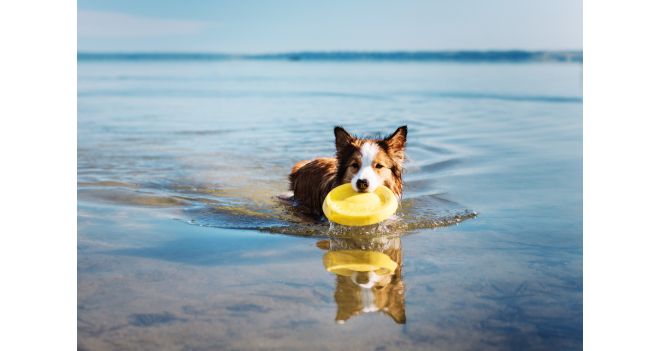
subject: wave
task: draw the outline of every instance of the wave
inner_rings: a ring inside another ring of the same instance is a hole
[[[396,216],[379,224],[357,228],[332,225],[327,221],[321,222],[303,215],[290,204],[281,202],[274,196],[275,192],[265,188],[258,191],[260,198],[246,196],[246,189],[219,189],[202,184],[137,184],[118,181],[87,181],[78,183],[78,201],[85,201],[150,208],[166,208],[182,210],[175,218],[196,226],[236,229],[254,230],[276,234],[319,237],[350,235],[361,233],[404,235],[423,229],[430,229],[451,226],[477,217],[478,213],[464,207],[460,204],[444,198],[442,194],[433,194],[413,196],[403,200]]]
[[[429,97],[442,98],[447,98],[485,100],[521,101],[528,102],[568,103],[582,103],[583,101],[582,97],[578,96],[554,96],[532,95],[516,95],[504,94],[482,93],[460,92],[418,92],[417,95],[425,95]]]
[[[207,53],[146,52],[136,53],[120,52],[116,53],[78,52],[78,61],[219,61],[242,60],[283,61],[418,61],[483,62],[575,62],[582,63],[583,57],[582,51],[529,51],[519,50],[497,51],[465,51],[403,51],[381,52],[342,51],[330,52],[299,52],[264,54],[241,54]]]

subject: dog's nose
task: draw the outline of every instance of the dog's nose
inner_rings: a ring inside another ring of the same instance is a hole
[[[358,179],[356,183],[357,188],[360,190],[365,190],[369,187],[369,183],[367,179]]]
[[[365,284],[369,282],[369,277],[368,273],[364,272],[355,272],[357,273],[355,276],[355,282],[358,284]]]

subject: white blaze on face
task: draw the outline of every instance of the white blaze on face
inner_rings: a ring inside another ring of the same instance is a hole
[[[382,276],[381,276],[376,273],[372,271],[371,271],[367,273],[368,281],[363,283],[359,283],[357,282],[357,278],[358,272],[353,271],[355,272],[352,272],[351,279],[353,283],[359,286],[364,289],[370,289],[378,282],[382,279]]]
[[[382,277],[374,272],[370,271],[368,274],[368,281],[364,283],[357,283],[357,272],[353,272],[351,278],[352,281],[361,288],[361,301],[363,306],[362,312],[374,312],[380,310],[376,307],[375,302],[374,294],[372,288]]]
[[[364,179],[368,181],[368,185],[367,192],[373,192],[379,184],[379,178],[373,168],[372,165],[377,155],[379,148],[376,144],[369,142],[363,144],[360,150],[361,154],[361,166],[357,173],[352,177],[351,184],[355,191],[359,191],[357,184],[358,179]]]

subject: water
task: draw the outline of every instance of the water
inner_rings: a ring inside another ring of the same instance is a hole
[[[274,61],[83,60],[78,65],[78,334],[80,349],[177,349],[349,349],[370,350],[409,349],[580,349],[582,345],[582,106],[581,63],[338,62]],[[333,126],[340,125],[360,134],[390,133],[402,123],[410,126],[403,203],[396,222],[358,234],[330,225],[305,222],[273,197],[287,190],[287,171],[298,160],[333,154]],[[371,274],[337,275],[326,271],[324,257],[336,257],[344,252],[365,252],[395,264],[396,270]],[[361,288],[369,277],[372,287]]]
[[[509,51],[444,51],[392,52],[353,52],[349,51],[305,52],[296,52],[272,54],[232,54],[210,53],[94,53],[85,52],[78,53],[78,60],[87,61],[118,61],[216,61],[239,60],[292,61],[365,61],[434,62],[535,62],[583,62],[582,51],[531,51],[511,50]]]

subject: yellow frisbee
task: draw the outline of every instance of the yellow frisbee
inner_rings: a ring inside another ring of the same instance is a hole
[[[380,275],[392,274],[398,266],[390,257],[383,253],[374,251],[347,250],[341,251],[330,251],[325,254],[323,258],[323,264],[327,271],[338,275],[347,276],[351,276],[353,272],[374,272]]]
[[[343,225],[352,226],[362,226],[374,224],[382,221],[393,215],[396,211],[398,206],[398,202],[397,198],[391,190],[384,186],[379,186],[374,192],[366,193],[361,193],[354,191],[351,185],[347,183],[339,186],[332,190],[325,198],[322,209],[325,215],[329,220]]]

